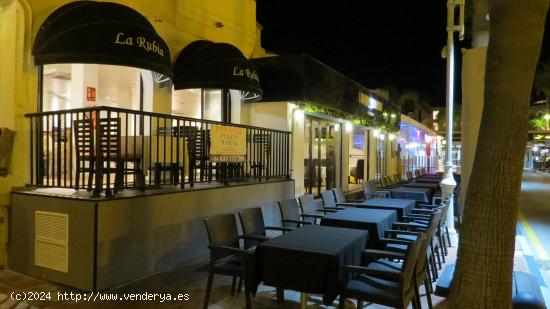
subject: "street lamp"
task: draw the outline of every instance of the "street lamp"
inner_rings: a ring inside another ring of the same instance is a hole
[[[442,191],[443,200],[448,197],[450,205],[448,209],[446,222],[453,244],[457,243],[456,231],[454,227],[454,190],[457,184],[453,176],[452,150],[453,146],[453,116],[454,94],[454,33],[459,31],[459,37],[461,41],[464,36],[464,0],[447,0],[447,45],[445,49],[446,53],[447,80],[446,91],[447,133],[447,145],[445,168],[445,174],[440,184]],[[455,25],[455,10],[458,5],[460,11],[459,18],[459,24]]]

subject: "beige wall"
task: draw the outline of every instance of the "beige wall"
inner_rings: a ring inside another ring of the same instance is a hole
[[[90,200],[67,199],[41,195],[13,194],[13,216],[14,221],[9,249],[9,267],[20,272],[47,279],[84,290],[93,289],[94,227],[94,210],[97,203],[97,284],[96,289],[101,290],[138,279],[160,271],[164,271],[182,263],[195,263],[199,257],[203,262],[208,253],[208,241],[203,219],[209,216],[225,213],[235,213],[242,209],[261,206],[266,226],[280,226],[280,215],[276,204],[277,200],[294,196],[294,181],[284,181],[253,185],[235,186],[205,190],[199,190],[142,197],[113,199],[96,201]],[[43,210],[69,214],[69,272],[65,273],[40,267],[34,265],[34,215],[36,210]]]
[[[467,49],[463,51],[462,62],[462,110],[461,139],[462,151],[461,174],[461,191],[459,197],[459,202],[463,202],[466,192],[473,164],[475,154],[484,99],[484,80],[486,53],[487,48],[483,48]]]
[[[35,36],[44,20],[57,8],[72,1],[64,0],[6,0],[0,2],[0,43],[2,47],[0,59],[0,101],[2,105],[0,116],[0,127],[9,127],[17,132],[13,155],[12,166],[10,174],[7,178],[0,178],[0,206],[9,204],[8,194],[12,187],[25,185],[29,179],[29,170],[28,123],[23,114],[36,111],[37,83],[37,71],[31,55],[31,49]],[[181,50],[192,41],[206,39],[218,42],[226,42],[236,46],[248,57],[252,55],[257,44],[256,11],[256,3],[252,0],[227,1],[223,0],[163,0],[157,1],[121,0],[116,2],[126,5],[136,10],[146,17],[169,46],[172,58],[175,59]],[[155,104],[154,111],[171,113],[171,97],[169,88],[155,91]],[[215,22],[221,22],[224,26],[220,28],[215,26]]]

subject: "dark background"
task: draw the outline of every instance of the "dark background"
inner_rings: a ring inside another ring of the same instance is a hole
[[[441,56],[441,51],[446,42],[446,0],[432,1],[345,0],[335,1],[291,0],[257,0],[257,20],[263,26],[262,37],[262,46],[269,51],[279,54],[307,53],[369,88],[377,88],[393,86],[399,91],[413,89],[428,96],[432,106],[445,106],[445,96],[446,62]],[[457,69],[455,99],[460,103],[460,47],[469,47],[469,42],[459,43],[457,39],[456,51]],[[547,31],[540,58],[546,60],[550,51],[550,39]],[[547,18],[547,29],[550,29],[550,22]]]

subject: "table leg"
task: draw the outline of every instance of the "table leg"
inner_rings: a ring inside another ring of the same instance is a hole
[[[303,292],[300,292],[300,309],[306,309],[307,305],[307,294]]]

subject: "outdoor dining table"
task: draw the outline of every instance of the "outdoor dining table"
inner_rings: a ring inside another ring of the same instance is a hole
[[[400,199],[378,198],[373,198],[357,204],[356,207],[362,208],[375,209],[394,210],[397,214],[397,218],[400,219],[405,215],[411,213],[416,204],[416,200],[410,199]]]
[[[426,183],[415,181],[417,182],[412,182],[404,184],[401,186],[408,187],[409,187],[428,188],[432,190],[431,192],[432,194],[436,192],[439,188],[439,184],[437,183]]]
[[[380,238],[384,236],[384,231],[392,228],[392,224],[396,222],[397,218],[396,210],[371,209],[359,208],[347,208],[340,211],[326,215],[320,220],[320,225],[325,226],[329,226],[350,228],[366,230],[368,231],[368,240],[366,245],[368,248],[379,249],[384,249],[383,244],[380,243]]]
[[[343,265],[361,265],[361,252],[365,247],[368,235],[367,231],[363,230],[314,225],[308,225],[266,241],[258,245],[255,251],[253,271],[248,274],[246,282],[251,292],[255,293],[260,282],[277,288],[294,290],[303,293],[323,294],[323,301],[325,305],[330,305],[343,289],[345,280],[341,271]]]
[[[440,178],[417,178],[415,181],[415,182],[420,183],[440,183],[442,179]]]
[[[406,199],[411,199],[422,202],[427,203],[431,200],[431,189],[427,188],[409,187],[401,186],[390,190],[390,194],[391,198]]]

